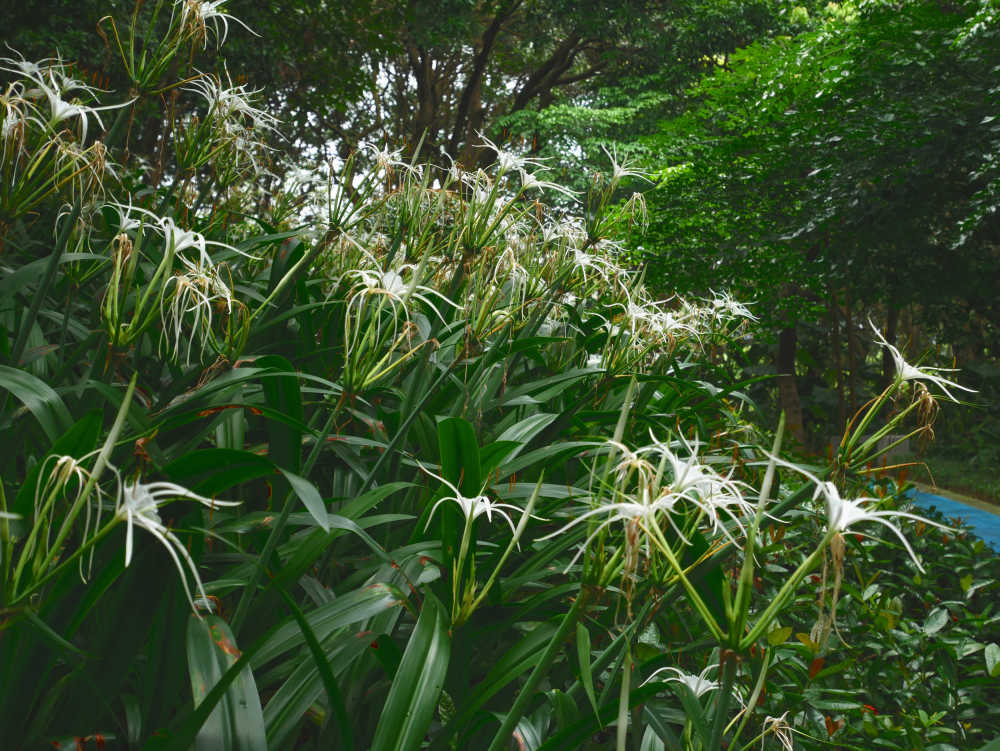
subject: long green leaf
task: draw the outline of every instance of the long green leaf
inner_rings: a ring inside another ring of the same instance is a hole
[[[451,643],[448,631],[448,617],[446,611],[433,595],[427,593],[421,613],[393,681],[375,733],[371,751],[414,751],[420,747],[432,719],[449,665]]]
[[[319,641],[323,642],[333,631],[356,622],[364,620],[401,604],[403,597],[399,591],[385,584],[377,583],[340,596],[331,602],[309,612],[305,617],[308,624]],[[272,633],[254,658],[254,666],[261,665],[292,649],[301,648],[305,644],[299,624],[286,621]]]
[[[308,511],[325,532],[330,532],[330,522],[325,503],[316,487],[307,479],[282,468],[281,472],[288,481],[295,493],[303,503]]]
[[[255,359],[254,365],[281,372],[282,376],[262,379],[261,383],[268,406],[287,415],[298,422],[303,421],[303,409],[299,380],[294,367],[286,358],[276,355],[266,355]],[[301,465],[301,448],[302,434],[288,423],[268,420],[267,425],[269,440],[269,457],[277,466],[292,472],[298,472]]]
[[[591,661],[591,641],[589,631],[581,621],[576,627],[577,637],[577,654],[582,684],[596,716],[599,713],[593,680]]]
[[[263,716],[258,693],[251,669],[247,665],[239,674],[198,732],[195,744],[195,750],[218,751],[232,749],[236,751],[268,751]],[[240,654],[236,646],[234,637],[227,623],[217,616],[209,615],[203,619],[193,615],[189,619],[187,633],[187,654],[192,690],[196,707],[205,700],[211,689],[236,662]]]
[[[279,592],[291,611],[305,641],[323,683],[340,737],[343,749],[349,750],[354,748],[353,735],[343,697],[329,663],[315,634],[302,612],[297,606],[294,601],[282,588]]]
[[[22,370],[0,365],[0,389],[11,392],[34,415],[49,440],[53,442],[71,426],[73,422],[69,411],[59,395],[48,385],[36,377]]]

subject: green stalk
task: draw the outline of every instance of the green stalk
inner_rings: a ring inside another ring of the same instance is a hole
[[[773,654],[773,650],[766,650],[761,671],[758,677],[753,690],[746,703],[746,706],[734,735],[730,743],[730,747],[734,747],[751,716],[752,710],[756,705],[765,684],[766,677]],[[739,714],[726,728],[727,731],[739,718]]]
[[[834,533],[832,531],[828,531],[817,547],[799,566],[760,615],[756,623],[745,637],[741,639],[738,646],[741,652],[757,641],[776,615],[784,606],[804,576],[817,566]]]
[[[914,401],[862,444],[858,448],[858,452],[863,456],[883,438],[887,435],[914,409],[919,405],[919,401]],[[888,448],[872,455],[872,458],[888,451]]]
[[[10,604],[15,605],[23,600],[29,595],[41,589],[45,584],[59,575],[70,565],[76,562],[83,554],[87,552],[110,533],[118,524],[122,520],[116,515],[101,529],[93,535],[63,561],[53,568],[49,572],[33,583],[31,587],[13,598]]]
[[[616,730],[616,751],[626,751],[629,720],[629,698],[633,663],[631,655],[630,645],[627,644],[624,659],[622,682],[620,690]]]
[[[685,589],[692,604],[716,640],[722,645],[726,640],[726,636],[716,621],[709,608],[688,578],[683,568],[657,526],[653,525],[652,529],[653,533],[650,537],[668,560],[668,562],[677,574]]]
[[[891,391],[895,387],[896,381],[875,398],[860,422],[854,430],[846,444],[843,447],[845,451],[849,453],[877,413],[881,408]]]
[[[723,671],[718,692],[718,699],[713,720],[712,733],[708,747],[709,751],[715,751],[722,748],[723,731],[726,724],[726,717],[731,696],[736,672],[737,661],[736,654],[728,653],[724,658]]]
[[[457,621],[462,609],[462,599],[461,595],[462,587],[461,583],[465,560],[468,554],[474,518],[471,512],[466,517],[458,555],[454,564],[452,588],[453,596],[451,610],[451,619],[453,626]],[[473,579],[469,584],[474,587],[474,570]]]
[[[137,374],[133,374],[114,422],[96,460],[87,483],[74,504],[68,511],[58,534],[48,553],[39,569],[43,571],[53,563],[60,553],[62,546],[71,530],[73,523],[87,502],[107,464],[118,437],[124,425],[125,419],[135,390]],[[35,589],[52,576],[46,576],[31,589]],[[18,596],[18,600],[23,598],[23,594]],[[62,569],[61,564],[56,570]]]
[[[584,593],[580,592],[541,656],[530,676],[518,695],[515,701],[489,746],[487,751],[500,751],[506,747],[518,722],[534,695],[535,689],[542,679],[580,617],[583,609]]]
[[[49,287],[52,283],[73,228],[80,215],[82,207],[79,199],[74,204],[68,220],[59,234],[54,248],[51,254],[43,277],[38,289],[34,292],[31,304],[21,326],[10,356],[12,364],[16,366],[20,361],[30,332],[38,315],[41,306],[46,298]]]
[[[735,599],[735,615],[730,633],[731,640],[736,640],[743,633],[748,615],[750,602],[750,589],[752,585],[755,567],[754,556],[761,521],[763,517],[764,509],[770,494],[776,466],[775,458],[780,450],[785,424],[785,413],[782,411],[771,452],[772,458],[769,462],[761,488],[756,512],[747,537],[744,559]]]
[[[269,306],[272,302],[299,273],[303,268],[312,263],[315,259],[321,253],[325,246],[324,242],[320,241],[310,251],[303,254],[302,258],[288,270],[275,286],[271,292],[252,313],[248,318],[245,325],[249,329],[255,317],[262,311]]]
[[[249,580],[244,588],[231,622],[231,627],[234,633],[238,632],[248,612],[251,600],[259,582],[269,562],[277,547],[279,539],[290,516],[293,505],[292,500],[294,493],[290,490],[285,497],[281,513],[275,522],[267,539]],[[332,411],[301,469],[302,476],[308,476],[316,462],[335,423],[346,401],[346,397],[343,393]]]

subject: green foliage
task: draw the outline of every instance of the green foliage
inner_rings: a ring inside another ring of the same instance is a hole
[[[822,297],[828,287],[849,284],[856,298],[872,303],[889,300],[894,306],[928,298],[943,308],[962,298],[983,312],[993,312],[992,303],[975,284],[995,263],[996,221],[984,204],[996,178],[993,157],[998,145],[991,102],[996,98],[987,72],[1000,63],[988,36],[968,36],[978,5],[967,3],[946,9],[935,3],[861,3],[853,13],[833,13],[812,32],[752,45],[732,58],[731,67],[697,85],[690,94],[697,107],[667,124],[657,141],[666,169],[659,189],[650,195],[651,233],[644,243],[650,258],[669,253],[673,275],[660,282],[684,292],[739,278],[781,316],[808,321],[800,311],[785,311],[782,289],[791,286]],[[943,280],[938,270],[946,265],[953,270]]]
[[[442,169],[375,148],[269,196],[257,181],[278,124],[246,88],[181,65],[222,30],[224,6],[161,6],[159,20],[115,16],[120,39],[145,38],[146,58],[115,57],[136,88],[123,97],[80,82],[64,61],[5,60],[3,193],[0,330],[0,729],[11,748],[114,742],[122,748],[508,748],[667,748],[777,747],[790,732],[807,746],[824,733],[854,744],[871,735],[858,696],[879,707],[877,735],[904,749],[946,736],[974,745],[995,734],[995,618],[989,596],[999,573],[979,564],[977,543],[907,516],[894,487],[872,491],[865,465],[880,457],[874,436],[899,429],[931,395],[894,378],[816,477],[779,458],[782,428],[773,442],[749,418],[754,406],[713,356],[749,336],[747,310],[731,297],[659,300],[626,262],[614,232],[643,225],[642,197],[619,209],[614,202],[638,171],[625,159],[592,178],[578,214],[549,207],[539,196],[568,193],[533,158],[498,147],[491,172]],[[864,660],[848,645],[842,665],[816,666],[842,649],[829,638],[834,623],[871,653],[888,643],[900,659]],[[428,45],[477,27],[465,4],[454,17],[422,19]],[[592,5],[527,6],[519,23],[557,13],[591,31],[598,23]],[[128,147],[133,116],[161,135],[154,163]],[[155,114],[168,92],[204,99],[197,113]],[[872,521],[900,525],[914,552]],[[518,50],[526,58],[552,41],[545,34]],[[827,577],[818,599],[807,583],[821,569]],[[628,6],[616,23],[634,20],[645,5]],[[895,681],[904,688],[898,700],[881,692]],[[928,680],[932,658],[950,666]]]

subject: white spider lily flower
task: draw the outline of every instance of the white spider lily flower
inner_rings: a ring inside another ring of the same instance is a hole
[[[827,481],[819,484],[814,494],[814,500],[822,496],[826,507],[828,528],[839,534],[846,532],[850,527],[863,522],[875,522],[888,528],[899,538],[914,563],[921,572],[925,572],[912,547],[897,525],[888,520],[895,517],[912,519],[947,530],[947,526],[908,512],[898,511],[875,511],[864,508],[863,504],[877,503],[878,499],[870,497],[861,497],[851,500],[841,498],[839,492],[834,483]]]
[[[133,210],[137,210],[142,213],[148,213],[141,209],[137,209],[131,205],[131,196],[129,196],[129,204],[127,205],[115,202],[109,202],[107,205],[114,209],[118,217],[118,233],[125,233],[138,230],[143,224],[142,220],[135,218],[132,214]]]
[[[208,246],[214,246],[226,249],[252,260],[260,260],[259,258],[236,248],[226,243],[207,240],[201,233],[181,228],[169,217],[160,218],[150,214],[156,220],[158,228],[165,238],[168,247],[173,246],[173,250],[189,268],[198,268],[213,267],[214,264],[208,252]],[[191,248],[197,249],[199,256],[198,261],[193,264],[180,254]]]
[[[70,102],[61,97],[65,90],[81,88],[90,91],[89,87],[69,79],[73,85],[66,87],[61,87],[57,84],[53,73],[49,70],[49,82],[51,86],[46,84],[43,77],[32,79],[36,84],[49,102],[50,112],[48,126],[52,127],[65,120],[79,116],[81,125],[81,132],[80,143],[86,143],[89,119],[91,115],[103,129],[104,125],[98,113],[102,111],[122,108],[131,104],[135,98],[119,104],[100,106],[88,106],[75,101]]]
[[[700,335],[697,329],[674,316],[673,312],[660,310],[647,321],[651,331],[662,340],[671,340],[680,335],[688,335],[700,340]]]
[[[708,666],[698,675],[691,674],[677,667],[672,666],[661,668],[653,672],[642,685],[644,685],[656,679],[660,674],[667,673],[673,674],[669,677],[661,680],[665,682],[675,682],[685,686],[699,699],[710,691],[719,690],[719,680],[708,677],[711,671],[719,667],[714,664]]]
[[[561,535],[578,524],[598,516],[606,515],[580,547],[566,569],[570,569],[599,533],[618,520],[626,526],[636,525],[649,535],[652,527],[659,529],[657,514],[664,514],[674,531],[685,544],[690,544],[676,525],[671,515],[682,495],[664,489],[654,498],[652,489],[655,483],[656,468],[641,456],[641,451],[632,451],[619,441],[609,440],[606,444],[623,453],[623,457],[611,470],[619,486],[624,484],[634,476],[639,490],[638,497],[621,494],[626,500],[603,504],[585,511],[558,530],[538,540],[543,541]]]
[[[18,55],[19,60],[12,57],[0,57],[0,70],[17,74],[36,81],[45,71],[54,66],[62,66],[62,60],[58,58],[48,58],[38,61],[29,61],[19,52],[6,45],[10,51]]]
[[[174,7],[181,6],[181,26],[190,25],[196,35],[204,39],[203,48],[207,47],[207,30],[210,24],[216,37],[218,47],[225,42],[228,32],[228,21],[232,20],[254,35],[260,36],[239,19],[225,12],[222,7],[228,0],[177,0]],[[220,23],[223,30],[221,36],[219,32]]]
[[[661,668],[655,671],[649,677],[643,684],[644,685],[654,680],[662,673],[672,673],[670,677],[661,680],[665,682],[673,682],[685,686],[698,699],[712,691],[718,691],[721,686],[720,680],[710,678],[711,671],[719,669],[717,664],[710,664],[697,675],[692,674],[673,666]],[[741,707],[745,707],[745,700],[735,684],[731,695]]]
[[[788,711],[779,716],[767,716],[764,721],[763,726],[763,732],[761,736],[761,748],[764,749],[764,740],[767,734],[773,733],[776,739],[780,744],[783,751],[794,751],[794,745],[791,726],[787,720]]]
[[[544,160],[540,158],[531,158],[508,151],[500,147],[489,139],[480,131],[478,134],[485,148],[493,150],[496,154],[496,160],[498,168],[498,175],[502,175],[516,171],[522,171],[527,167],[541,167]]]
[[[579,548],[577,552],[567,566],[565,572],[569,571],[594,539],[606,528],[616,522],[622,522],[626,527],[630,524],[637,524],[644,529],[643,525],[656,524],[656,513],[669,511],[672,503],[666,503],[664,499],[657,499],[654,503],[631,499],[626,501],[607,503],[584,512],[556,531],[537,539],[543,541],[560,536],[577,525],[599,515],[607,516],[594,530]],[[648,495],[643,493],[643,501],[648,500]]]
[[[699,332],[692,326],[676,318],[672,312],[661,309],[670,299],[657,302],[649,301],[641,303],[634,301],[630,294],[626,291],[626,303],[612,303],[607,307],[618,307],[623,309],[629,330],[634,339],[641,330],[662,341],[670,342],[679,334],[689,334],[696,339],[700,339]]]
[[[413,173],[413,167],[405,161],[402,156],[402,149],[389,150],[388,145],[381,148],[369,143],[363,143],[359,145],[361,150],[367,152],[372,156],[376,170],[382,170],[388,174],[394,169],[399,168]]]
[[[538,189],[539,190],[551,190],[562,194],[570,198],[575,198],[579,193],[566,187],[554,182],[540,180],[536,175],[529,173],[522,169],[520,173],[522,181],[522,190]]]
[[[864,496],[853,499],[844,499],[833,482],[821,480],[811,473],[793,464],[768,454],[768,457],[778,464],[798,472],[816,484],[813,500],[823,497],[827,519],[827,531],[841,536],[853,526],[866,522],[875,522],[888,528],[900,539],[911,559],[921,572],[925,571],[910,544],[898,526],[889,520],[895,517],[910,519],[946,530],[951,530],[947,526],[913,513],[894,510],[872,510],[865,508],[865,504],[878,503],[879,499]]]
[[[605,154],[612,163],[612,173],[611,180],[612,184],[616,184],[626,177],[635,177],[646,181],[651,182],[646,174],[643,170],[638,169],[626,159],[619,160],[617,152],[617,148],[614,144],[610,151],[604,146],[601,147]]]
[[[732,479],[732,469],[728,476],[722,476],[708,465],[700,462],[695,449],[682,438],[682,442],[688,453],[688,459],[681,459],[669,446],[651,435],[654,444],[639,451],[658,454],[671,468],[672,480],[668,486],[669,493],[698,507],[711,519],[713,535],[721,531],[735,546],[739,544],[723,523],[722,514],[727,515],[745,537],[747,531],[736,511],[752,516],[755,511],[754,504],[744,498],[743,491],[750,488],[746,484]]]
[[[580,271],[583,279],[584,283],[588,283],[587,274],[588,269],[596,272],[607,283],[609,273],[617,270],[614,264],[608,260],[595,255],[585,250],[577,248],[573,248],[571,254],[571,261],[574,267]]]
[[[182,256],[182,260],[188,267],[187,271],[170,276],[161,289],[160,312],[164,339],[173,339],[172,353],[177,357],[181,349],[181,339],[185,319],[193,315],[190,328],[191,334],[187,341],[186,365],[190,364],[191,352],[197,331],[211,331],[213,316],[213,309],[216,304],[224,304],[227,313],[232,314],[233,294],[215,268],[209,265],[196,266]]]
[[[201,95],[208,104],[209,112],[215,114],[224,122],[234,117],[249,119],[255,128],[276,133],[279,120],[268,112],[252,105],[251,101],[260,93],[261,89],[251,90],[244,85],[234,86],[224,86],[218,77],[211,75],[203,75],[184,89]]]
[[[84,489],[92,474],[83,465],[79,459],[66,455],[57,456],[53,455],[45,459],[42,466],[43,473],[51,461],[53,465],[44,484],[36,484],[34,504],[34,515],[36,525],[43,521],[48,532],[45,537],[46,549],[50,543],[49,537],[52,531],[51,516],[56,498],[60,495],[66,494],[69,509],[73,507],[81,500]],[[94,485],[98,501],[93,505],[96,509],[96,518],[92,518],[91,504],[87,503],[84,508],[85,518],[82,539],[88,540],[91,528],[99,528],[103,506],[101,499],[104,493],[99,485]],[[79,568],[81,579],[85,582],[92,566],[94,553],[93,548],[88,558],[87,574],[84,570],[84,562],[81,557]],[[71,496],[65,492],[75,482],[75,491]]]
[[[948,390],[947,385],[970,393],[977,393],[977,391],[935,374],[942,372],[956,372],[957,369],[925,367],[921,369],[907,363],[898,349],[887,341],[873,323],[869,320],[870,325],[875,333],[878,343],[888,348],[894,361],[897,373],[896,378],[900,381],[928,381],[938,386],[947,396],[952,401],[958,403],[958,399]]]
[[[348,308],[353,304],[359,308],[365,296],[372,295],[385,295],[393,304],[402,306],[407,319],[409,321],[409,312],[406,306],[410,298],[416,299],[428,306],[442,322],[446,319],[428,295],[433,295],[436,299],[457,309],[459,306],[442,293],[425,285],[417,284],[415,278],[408,282],[404,280],[402,272],[417,268],[411,264],[402,264],[397,269],[381,270],[355,269],[347,272],[347,276],[358,278],[360,282],[348,302]]]
[[[535,280],[531,273],[517,260],[517,255],[512,248],[507,247],[499,257],[490,279],[496,284],[502,286],[504,281],[509,283],[511,297],[518,302],[521,307],[525,305]]]
[[[644,232],[648,229],[649,223],[647,203],[643,194],[638,192],[634,192],[625,202],[622,206],[622,211],[625,216],[629,217],[630,223],[634,223]]]
[[[147,531],[163,545],[175,563],[192,610],[198,615],[188,578],[188,570],[194,580],[196,589],[200,596],[200,601],[208,601],[201,579],[194,561],[184,545],[163,523],[157,509],[169,500],[182,498],[196,501],[210,508],[239,505],[238,502],[219,501],[203,497],[181,486],[167,482],[142,483],[137,480],[125,483],[120,487],[116,507],[116,517],[126,522],[125,566],[130,565],[133,549],[133,531],[136,526]]]
[[[636,473],[640,486],[648,486],[652,481],[656,473],[656,467],[642,457],[642,450],[633,451],[619,441],[607,440],[607,444],[622,453],[622,458],[613,469],[619,483],[625,482],[632,473]]]
[[[431,509],[427,524],[429,526],[431,519],[439,506],[446,501],[454,502],[459,506],[465,518],[472,521],[485,514],[489,523],[493,524],[493,513],[505,520],[511,528],[512,534],[516,533],[514,524],[510,516],[503,508],[523,513],[523,510],[511,504],[506,504],[492,501],[482,492],[485,488],[481,489],[480,495],[473,497],[465,497],[454,484],[428,469],[418,461],[418,466],[427,474],[438,480],[449,488],[453,494],[439,499]]]
[[[550,221],[545,223],[542,228],[542,237],[543,243],[548,244],[563,242],[570,248],[581,248],[586,241],[587,237],[586,231],[581,222],[571,218],[563,217],[556,221]]]
[[[758,317],[752,314],[746,304],[738,301],[730,293],[715,293],[713,290],[713,299],[708,301],[713,311],[718,315],[723,315],[730,318],[743,318],[752,321],[757,321]]]

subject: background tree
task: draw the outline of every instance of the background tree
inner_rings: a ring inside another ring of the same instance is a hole
[[[659,190],[650,196],[652,230],[644,242],[646,257],[672,261],[650,265],[650,274],[669,267],[663,285],[682,292],[726,285],[754,296],[784,345],[778,347],[778,373],[794,374],[795,328],[823,323],[825,361],[836,364],[843,344],[836,332],[845,331],[852,378],[865,359],[854,338],[866,315],[880,310],[890,342],[895,340],[901,308],[917,304],[926,321],[937,320],[953,331],[966,327],[971,314],[986,322],[986,331],[996,332],[997,314],[989,271],[998,261],[997,154],[1000,148],[995,81],[987,72],[997,68],[999,45],[985,5],[914,2],[830,6],[815,30],[757,43],[735,55],[730,65],[690,91],[691,110],[666,124],[655,140],[660,162],[669,165]],[[795,393],[782,389],[784,406],[794,412]]]

